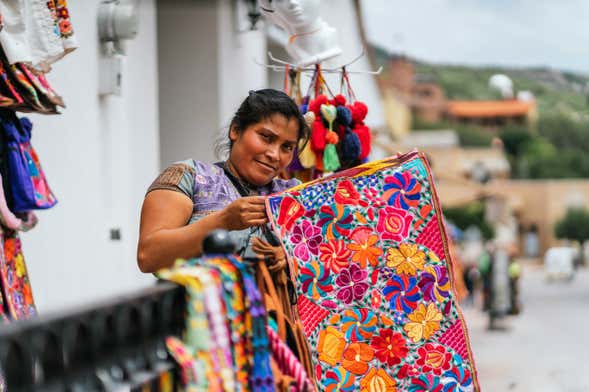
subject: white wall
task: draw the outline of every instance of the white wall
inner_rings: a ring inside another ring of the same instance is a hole
[[[241,1],[223,0],[216,1],[164,0],[158,2],[158,29],[160,85],[161,166],[165,167],[175,161],[192,158],[211,162],[215,160],[213,145],[220,132],[224,134],[234,112],[250,90],[266,86],[265,69],[255,64],[253,58],[261,58],[265,50],[265,41],[260,31],[248,31],[248,23]]]
[[[41,313],[105,298],[149,284],[154,280],[138,271],[135,258],[140,206],[146,189],[159,170],[156,25],[154,0],[141,0],[140,5],[140,24],[138,37],[129,43],[123,78],[123,96],[100,99],[98,94],[99,50],[96,22],[98,0],[68,2],[73,24],[80,47],[55,65],[48,78],[54,87],[65,99],[67,107],[60,116],[29,115],[33,122],[33,143],[39,155],[49,182],[59,200],[58,204],[51,210],[39,212],[40,222],[37,228],[22,235],[25,256],[36,302]],[[109,230],[115,227],[121,229],[122,241],[110,241]]]

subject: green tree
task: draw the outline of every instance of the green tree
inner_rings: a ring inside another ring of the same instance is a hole
[[[456,226],[462,230],[466,230],[468,227],[473,226],[478,227],[485,239],[488,240],[494,237],[494,231],[492,227],[485,219],[485,203],[483,202],[477,201],[461,207],[443,208],[444,214],[447,219],[453,222]]]
[[[556,237],[566,239],[577,241],[581,244],[586,240],[589,239],[589,211],[583,208],[569,208],[564,217],[555,224],[554,231]]]

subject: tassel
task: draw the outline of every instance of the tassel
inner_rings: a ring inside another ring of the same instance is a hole
[[[338,157],[336,148],[334,144],[327,144],[324,151],[323,160],[323,165],[324,171],[328,172],[332,172],[340,168],[340,162]]]
[[[317,158],[311,147],[311,143],[309,141],[301,151],[298,157],[298,161],[299,160],[302,167],[307,169],[315,166],[317,162]]]
[[[341,146],[342,160],[348,162],[358,159],[361,155],[361,146],[360,141],[357,134],[353,133],[349,128],[346,128],[346,132]]]

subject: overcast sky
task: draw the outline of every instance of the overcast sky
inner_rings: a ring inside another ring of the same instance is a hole
[[[545,65],[555,68],[580,71],[589,74],[589,0],[362,0],[366,32],[370,41],[394,52],[400,52],[416,58],[434,62],[528,66]]]

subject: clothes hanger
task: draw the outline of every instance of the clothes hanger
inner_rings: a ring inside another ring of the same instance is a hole
[[[301,67],[297,65],[277,58],[268,50],[267,54],[271,61],[272,61],[276,64],[267,64],[261,63],[254,58],[254,62],[259,65],[273,70],[277,72],[283,72],[288,69],[295,69],[303,73],[311,73],[315,72],[315,67]],[[361,53],[349,62],[340,66],[333,68],[322,68],[322,72],[327,73],[342,73],[345,67],[347,74],[360,74],[379,75],[382,71],[383,67],[381,66],[375,71],[352,71],[346,69],[350,66],[355,63],[365,55],[365,51],[363,47]]]

